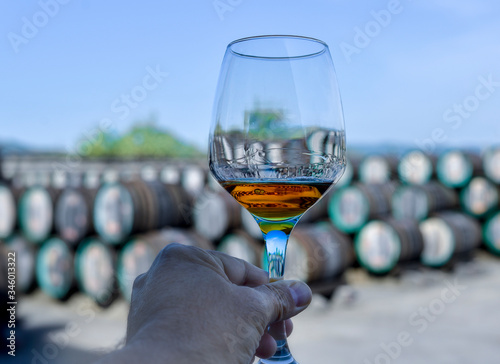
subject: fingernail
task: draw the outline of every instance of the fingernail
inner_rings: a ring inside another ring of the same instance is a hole
[[[310,289],[305,283],[301,282],[294,282],[288,287],[295,303],[296,307],[301,307],[306,305],[310,303],[312,296],[311,290]]]

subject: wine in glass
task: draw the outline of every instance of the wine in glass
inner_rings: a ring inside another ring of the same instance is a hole
[[[251,213],[259,225],[265,240],[270,281],[275,281],[283,278],[288,237],[301,216],[321,198],[341,177],[345,168],[345,137],[342,107],[332,60],[327,45],[320,40],[298,36],[274,35],[253,37],[236,40],[228,45],[221,68],[215,100],[209,143],[209,166],[215,179],[245,208]],[[269,331],[276,341],[278,349],[275,355],[268,359],[262,359],[259,363],[296,363],[289,351],[283,322],[271,325]]]

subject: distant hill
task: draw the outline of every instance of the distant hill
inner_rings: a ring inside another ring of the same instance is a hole
[[[15,141],[4,141],[0,140],[0,154],[21,154],[30,153],[32,150],[25,145],[19,142]]]
[[[103,133],[97,137],[98,142],[89,145],[89,147],[85,152],[85,156],[90,157],[160,157],[183,158],[194,158],[203,157],[205,154],[192,145],[180,140],[169,132],[153,124],[135,124],[129,131],[122,135]]]

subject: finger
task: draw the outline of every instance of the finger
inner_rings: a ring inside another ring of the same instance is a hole
[[[285,319],[285,324],[286,336],[289,337],[293,331],[293,323],[291,319],[287,319],[286,321]]]
[[[286,320],[296,315],[305,309],[311,301],[312,297],[312,293],[310,289],[305,283],[298,281],[288,281],[284,280],[262,285],[255,288],[257,291],[261,293],[265,311],[268,316],[267,319],[269,323]]]
[[[275,340],[269,333],[265,332],[263,336],[262,336],[258,347],[255,353],[255,355],[259,357],[259,358],[266,359],[274,355],[277,349],[277,345]]]
[[[268,283],[268,273],[261,269],[243,260],[215,251],[206,251],[209,253],[221,262],[225,273],[231,282],[238,285],[254,287]]]
[[[269,358],[275,353],[277,348],[276,344],[276,340],[266,331],[262,337],[260,341],[259,346],[256,351],[255,355],[263,359]],[[293,324],[291,319],[285,320],[285,325],[286,333],[287,337],[290,336],[293,330]]]
[[[188,246],[173,243],[166,246],[160,253],[152,264],[152,268],[164,266],[164,260],[173,259],[177,262],[185,260],[186,261],[207,266],[213,269],[215,265],[222,269],[222,274],[233,283],[239,285],[244,285],[252,287],[268,283],[268,274],[263,270],[243,260],[216,251],[204,250],[198,247]]]

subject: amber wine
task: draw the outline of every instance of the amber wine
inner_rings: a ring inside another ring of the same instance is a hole
[[[271,221],[282,221],[302,215],[308,209],[317,202],[331,185],[331,183],[317,182],[308,182],[306,185],[299,182],[261,182],[251,183],[243,181],[235,182],[230,181],[222,184],[225,189],[244,207],[251,213],[259,218]]]

